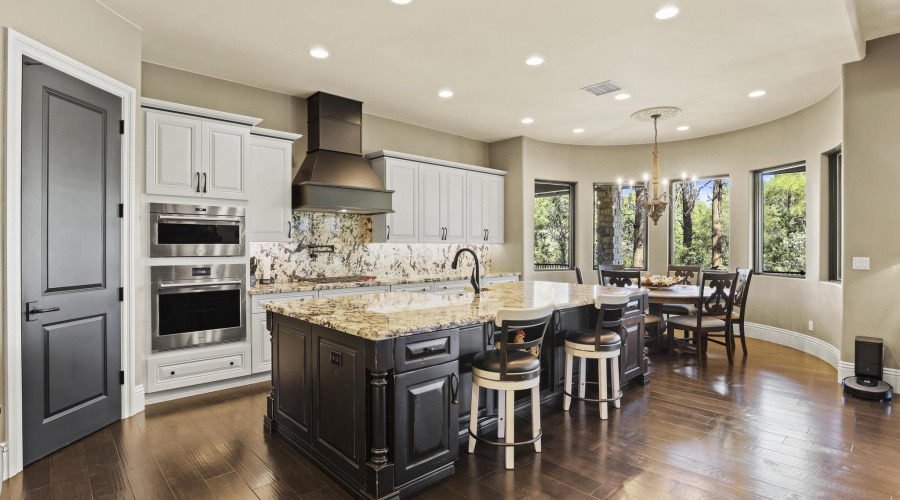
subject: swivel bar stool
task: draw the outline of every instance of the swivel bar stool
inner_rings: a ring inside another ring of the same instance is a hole
[[[540,364],[539,350],[554,310],[554,305],[530,309],[501,309],[497,312],[495,322],[499,327],[500,340],[499,349],[481,352],[475,356],[472,362],[473,377],[469,437],[469,452],[473,454],[477,440],[490,445],[505,447],[505,463],[507,469],[514,469],[514,446],[533,444],[536,452],[541,452],[540,397]],[[479,387],[498,391],[498,441],[477,436],[479,395]],[[532,389],[532,440],[514,442],[514,412],[515,390]],[[521,343],[510,342],[510,333],[518,330],[526,331],[526,336]],[[540,336],[529,341],[527,334],[529,330],[533,333],[539,331]]]
[[[599,403],[600,417],[604,420],[608,419],[608,403],[612,402],[616,408],[620,408],[622,393],[619,382],[619,357],[622,340],[619,334],[626,309],[633,298],[629,291],[620,293],[600,295],[595,299],[595,306],[599,311],[597,323],[595,329],[576,329],[568,331],[565,335],[565,350],[566,354],[565,373],[564,410],[569,411],[573,399]],[[585,398],[587,359],[596,359],[598,363],[598,373],[599,399]],[[573,376],[573,362],[575,357],[580,358],[578,396],[572,394]],[[607,359],[610,363],[611,379],[614,395],[607,398]]]

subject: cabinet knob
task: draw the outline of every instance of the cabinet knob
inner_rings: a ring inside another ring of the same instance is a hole
[[[232,367],[234,365],[234,361],[231,361],[230,364]]]
[[[171,375],[175,375],[175,371],[171,371],[170,374]]]

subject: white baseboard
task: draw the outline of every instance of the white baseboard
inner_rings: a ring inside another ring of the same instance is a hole
[[[796,349],[821,359],[831,365],[840,373],[840,349],[816,337],[771,326],[747,322],[745,326],[746,337],[767,341]]]
[[[132,413],[133,415],[144,411],[146,402],[145,401],[145,395],[144,384],[139,385],[135,386],[134,391],[132,402]]]
[[[6,442],[2,442],[4,443],[0,443],[0,477],[2,477],[2,481],[9,479],[8,454],[8,447]],[[0,492],[2,492],[2,484],[0,484]]]
[[[265,372],[256,374],[220,381],[152,393],[144,395],[145,404],[151,404],[223,390],[271,380],[271,372]]]

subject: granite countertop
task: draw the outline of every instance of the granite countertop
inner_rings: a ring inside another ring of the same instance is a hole
[[[641,293],[643,290],[539,281],[488,284],[479,299],[471,292],[441,295],[404,292],[394,292],[368,295],[273,303],[264,305],[266,310],[372,340],[382,340],[408,335],[485,323],[493,320],[500,308],[535,308],[553,304],[559,309],[593,304],[600,294]]]
[[[445,275],[421,275],[412,277],[385,277],[363,282],[353,282],[318,284],[304,281],[284,282],[267,285],[259,285],[248,288],[248,294],[252,295],[295,292],[326,290],[346,288],[380,286],[463,280],[468,280],[468,277],[449,277]],[[514,276],[520,273],[498,271],[486,273],[482,276],[489,278]]]

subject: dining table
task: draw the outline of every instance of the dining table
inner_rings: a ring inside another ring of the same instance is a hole
[[[671,285],[673,286],[658,288],[644,287],[648,292],[649,313],[660,318],[661,331],[665,333],[666,325],[666,320],[662,312],[662,308],[664,304],[682,304],[691,305],[696,308],[700,299],[700,287],[696,285]],[[703,297],[708,297],[715,289],[707,287]]]

